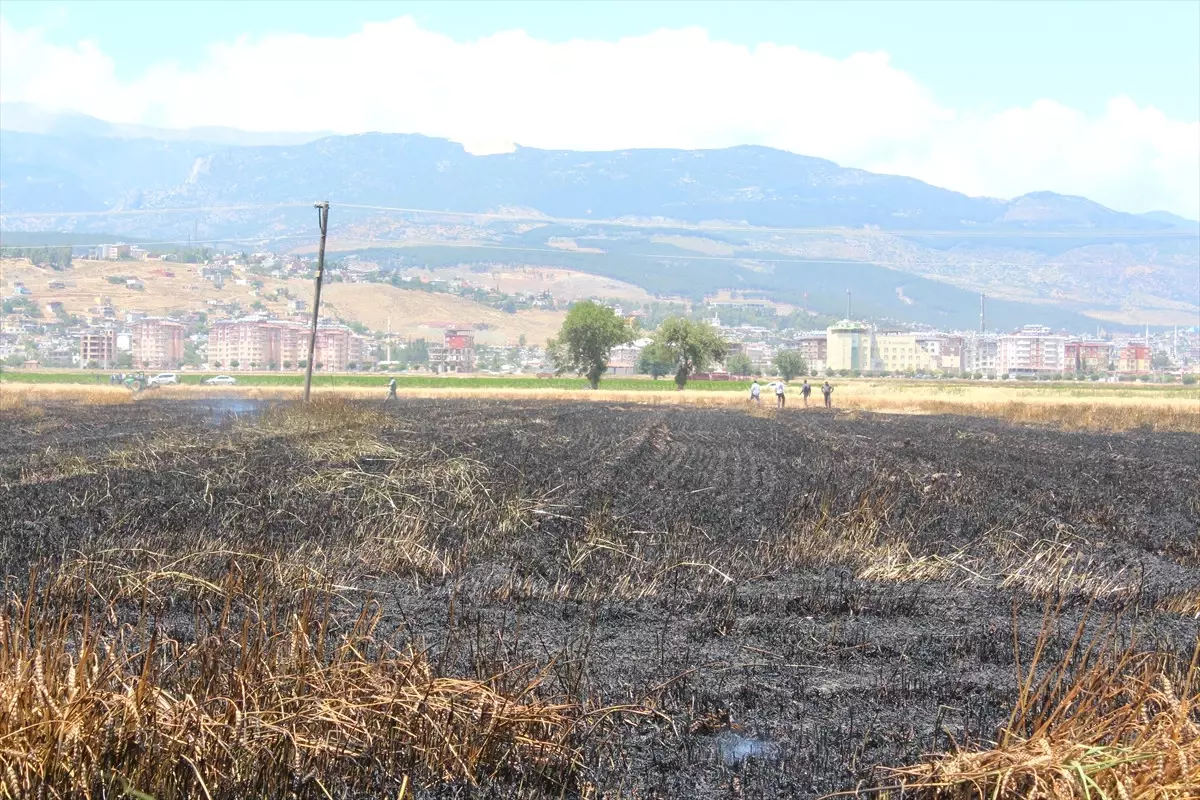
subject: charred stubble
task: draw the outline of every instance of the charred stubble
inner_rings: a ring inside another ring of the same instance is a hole
[[[6,790],[79,793],[127,784],[161,798],[289,793],[299,797],[395,795],[478,797],[806,797],[894,780],[876,767],[915,764],[927,752],[988,747],[1022,695],[1015,676],[1041,641],[1040,664],[1078,661],[1078,643],[1117,633],[1121,642],[1188,662],[1196,640],[1198,437],[1189,434],[1052,432],[964,418],[846,416],[799,412],[760,417],[717,409],[531,403],[402,401],[384,413],[371,404],[330,403],[227,420],[201,406],[170,402],[103,408],[48,408],[38,416],[7,416],[0,440],[0,557],[8,583],[0,655],[7,707],[0,709],[0,737],[21,736],[37,758],[8,758]]]

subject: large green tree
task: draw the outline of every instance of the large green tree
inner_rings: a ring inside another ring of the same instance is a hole
[[[649,374],[656,380],[671,373],[675,368],[675,363],[671,354],[657,343],[652,342],[640,351],[636,370],[641,374]]]
[[[744,353],[735,353],[727,358],[725,362],[725,367],[731,376],[748,376],[754,374],[754,366],[750,358]]]
[[[774,363],[778,372],[786,381],[790,381],[796,377],[807,372],[807,365],[800,353],[794,350],[781,350],[775,355]]]
[[[709,365],[723,360],[729,347],[714,327],[706,322],[689,320],[683,317],[672,317],[665,320],[654,334],[654,344],[660,347],[664,353],[669,355],[675,369],[675,383],[680,391],[685,387],[688,379],[694,372],[703,370]]]
[[[613,347],[630,342],[633,336],[632,327],[611,308],[589,300],[575,304],[568,313],[556,338],[546,343],[557,373],[572,371],[585,376],[591,388],[597,388],[600,380],[608,365],[609,353]]]

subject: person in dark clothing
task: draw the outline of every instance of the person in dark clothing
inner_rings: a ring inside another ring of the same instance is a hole
[[[801,388],[801,392],[805,408],[807,407],[810,394],[811,394],[812,388],[808,381],[805,379]]]
[[[388,386],[388,393],[384,403],[385,405],[392,400],[397,400],[397,383],[394,377],[390,379]]]
[[[827,380],[823,385],[821,390],[824,398],[824,403],[826,408],[831,408],[831,397],[833,390],[833,388]]]

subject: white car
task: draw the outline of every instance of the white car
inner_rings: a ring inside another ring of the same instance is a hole
[[[149,379],[148,383],[150,384],[162,386],[163,385],[174,385],[179,383],[179,379],[176,373],[161,373]]]
[[[236,385],[236,381],[233,377],[225,375],[219,375],[202,380],[202,384],[207,385],[229,386]]]

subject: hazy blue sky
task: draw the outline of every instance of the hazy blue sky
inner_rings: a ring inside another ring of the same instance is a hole
[[[66,2],[5,0],[0,8],[0,98],[80,111],[107,119],[178,127],[225,125],[253,130],[400,131],[452,138],[474,152],[502,152],[516,145],[584,149],[664,146],[694,148],[761,143],[853,166],[907,175],[966,192],[1007,197],[1040,189],[1085,195],[1117,208],[1139,211],[1159,208],[1200,216],[1200,0],[1060,2],[644,2],[360,2],[348,0]]]

